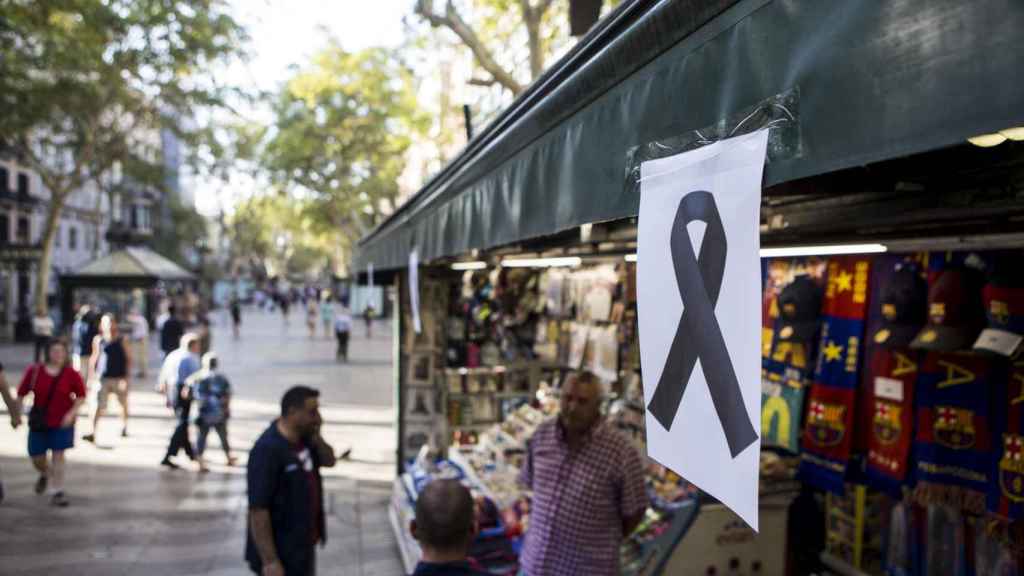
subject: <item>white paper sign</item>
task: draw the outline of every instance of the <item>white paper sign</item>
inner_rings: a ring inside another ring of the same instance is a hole
[[[413,320],[413,326],[416,333],[420,334],[422,330],[420,316],[420,301],[418,279],[418,253],[417,249],[413,249],[409,254],[408,269],[409,280],[410,302]]]
[[[758,485],[761,409],[761,287],[759,251],[759,217],[762,176],[767,144],[767,130],[722,141],[671,157],[646,162],[641,165],[641,193],[638,228],[637,280],[639,325],[646,414],[647,451],[650,456],[722,502],[757,531],[758,525]]]

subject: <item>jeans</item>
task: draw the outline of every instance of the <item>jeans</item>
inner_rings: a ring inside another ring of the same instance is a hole
[[[338,345],[337,347],[336,358],[342,358],[346,360],[348,359],[348,352],[349,332],[336,331],[336,336]]]
[[[224,452],[230,457],[230,449],[226,427],[227,423],[226,420],[212,425],[200,422],[199,427],[195,453],[198,457],[202,457],[206,448],[208,434],[211,428],[215,430],[220,440]]]
[[[191,459],[195,457],[192,446],[189,439],[189,422],[192,402],[191,398],[185,399],[180,399],[180,393],[181,387],[179,384],[178,389],[177,403],[175,408],[175,412],[178,418],[178,423],[171,438],[166,457],[169,458],[177,455],[179,451],[184,450],[186,455]]]

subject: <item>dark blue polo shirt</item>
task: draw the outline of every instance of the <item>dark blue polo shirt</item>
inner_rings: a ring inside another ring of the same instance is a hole
[[[326,528],[323,511],[323,486],[319,470],[320,464],[313,446],[306,444],[312,461],[319,499],[318,518],[312,518],[311,484],[294,448],[278,430],[276,420],[259,438],[249,454],[247,477],[249,507],[269,510],[277,553],[288,575],[300,575],[312,573],[314,558],[312,538],[314,524],[319,527],[320,545],[326,544]],[[257,574],[262,571],[262,563],[250,529],[247,522],[246,561]]]
[[[421,562],[418,563],[412,576],[485,576],[485,573],[474,570],[468,562],[463,561],[461,562],[435,563]]]

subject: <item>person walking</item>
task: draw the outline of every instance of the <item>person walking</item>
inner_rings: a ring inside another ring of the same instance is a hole
[[[50,339],[53,339],[55,327],[53,319],[44,310],[37,310],[32,322],[34,341],[35,346],[34,353],[34,362],[39,363],[41,358],[44,354]]]
[[[245,559],[253,571],[264,576],[303,576],[316,574],[316,544],[324,545],[327,540],[321,467],[333,467],[337,460],[332,449],[319,434],[322,420],[319,410],[319,391],[308,387],[296,386],[286,391],[281,401],[281,416],[273,422],[255,443],[250,453],[247,467],[248,515]]]
[[[348,308],[342,303],[338,308],[334,318],[334,329],[337,341],[336,359],[347,362],[348,358],[348,348],[349,340],[352,324],[352,317]]]
[[[133,309],[127,318],[131,328],[131,344],[132,358],[137,368],[136,376],[140,378],[146,378],[148,373],[149,337],[150,326],[148,321],[145,316],[137,309]]]
[[[36,494],[42,494],[50,489],[52,506],[67,507],[69,502],[64,492],[65,463],[65,451],[74,446],[74,427],[78,412],[85,399],[86,390],[80,375],[69,366],[70,356],[67,343],[61,339],[51,340],[44,356],[44,363],[27,367],[17,392],[19,413],[21,404],[29,394],[33,394],[33,405],[28,417],[29,432],[28,443],[28,453],[39,475],[35,488]]]
[[[129,413],[128,403],[129,389],[128,381],[131,371],[132,356],[121,335],[117,322],[111,314],[105,314],[100,321],[100,333],[94,340],[92,356],[90,360],[91,372],[98,376],[99,383],[91,433],[83,436],[84,440],[95,443],[100,419],[106,411],[110,395],[116,395],[122,411],[122,437],[127,437]]]
[[[240,338],[241,310],[241,305],[237,293],[231,297],[229,307],[232,324],[233,336],[236,340]]]
[[[176,307],[172,304],[167,308],[167,316],[159,327],[160,333],[160,345],[165,358],[178,348],[185,331],[184,325],[178,316]]]
[[[333,301],[329,292],[328,291],[324,291],[320,305],[320,315],[323,328],[324,338],[329,338],[332,331],[335,309]]]
[[[195,454],[197,458],[200,472],[205,472],[209,470],[204,456],[209,432],[211,428],[215,430],[219,438],[229,466],[236,465],[236,458],[232,456],[228,439],[227,423],[230,413],[230,402],[232,391],[230,383],[226,377],[218,371],[218,358],[214,352],[208,352],[202,356],[202,370],[189,378],[195,382],[189,385],[194,392],[194,398],[199,407],[197,420],[198,432]]]
[[[20,406],[15,396],[11,395],[3,364],[0,362],[0,397],[7,409],[9,415],[11,427],[16,430],[21,424],[22,419]],[[0,504],[4,499],[4,486],[0,477]]]
[[[71,328],[71,343],[73,368],[80,373],[84,382],[88,382],[89,378],[88,371],[88,359],[91,355],[92,339],[89,334],[90,330],[91,314],[91,307],[88,305],[82,305],[79,309]]]
[[[601,384],[591,372],[580,372],[569,377],[563,386],[558,417],[540,424],[528,443],[526,456],[517,481],[533,492],[529,530],[526,534],[520,559],[521,575],[536,576],[583,574],[598,576],[620,574],[619,549],[622,539],[633,531],[642,519],[648,504],[644,481],[643,464],[639,454],[626,438],[601,420]]]
[[[200,348],[199,335],[190,332],[181,337],[180,348],[167,356],[162,368],[159,386],[161,391],[167,394],[168,405],[174,409],[177,420],[177,425],[171,437],[166,454],[160,464],[172,470],[181,467],[170,459],[183,450],[190,460],[195,460],[195,456],[189,437],[189,429],[192,400],[192,395],[188,385],[189,378],[200,369],[199,352]]]
[[[315,298],[307,297],[306,304],[306,322],[310,339],[315,339],[317,318],[319,313],[318,304]]]
[[[458,481],[450,479],[439,479],[429,483],[418,495],[415,508],[415,518],[410,523],[410,532],[420,545],[421,559],[415,568],[412,576],[484,576],[484,572],[477,570],[467,558],[468,551],[478,531],[474,502],[469,490]]]
[[[364,311],[363,315],[365,323],[367,335],[367,339],[372,338],[372,328],[374,313],[375,312],[374,307],[372,303],[368,303]]]

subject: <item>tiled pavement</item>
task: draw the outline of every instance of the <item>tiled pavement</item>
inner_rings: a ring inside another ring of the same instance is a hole
[[[164,472],[157,464],[174,422],[147,381],[133,383],[131,437],[117,438],[118,423],[109,417],[102,423],[100,447],[79,443],[69,454],[68,490],[73,506],[54,510],[30,490],[36,478],[24,454],[26,430],[13,431],[0,419],[0,472],[8,497],[0,507],[0,575],[239,575],[248,573],[242,559],[245,529],[245,469],[225,467],[218,440],[212,434],[209,450],[214,472],[201,476],[190,470]],[[247,318],[242,340],[235,343],[222,327],[214,336],[226,371],[238,391],[229,435],[243,461],[249,446],[274,416],[281,391],[296,382],[308,383],[321,388],[326,439],[338,448],[352,446],[354,459],[325,472],[329,542],[319,553],[319,574],[358,575],[396,575],[402,572],[395,543],[386,516],[394,465],[394,441],[391,402],[390,337],[382,325],[372,341],[357,335],[352,344],[353,364],[343,367],[333,362],[332,342],[319,337],[311,341],[296,320],[286,331],[278,318],[254,313]],[[22,346],[0,348],[0,358],[8,367],[9,379],[19,373],[30,350]],[[78,434],[88,427],[84,418],[78,422]]]

